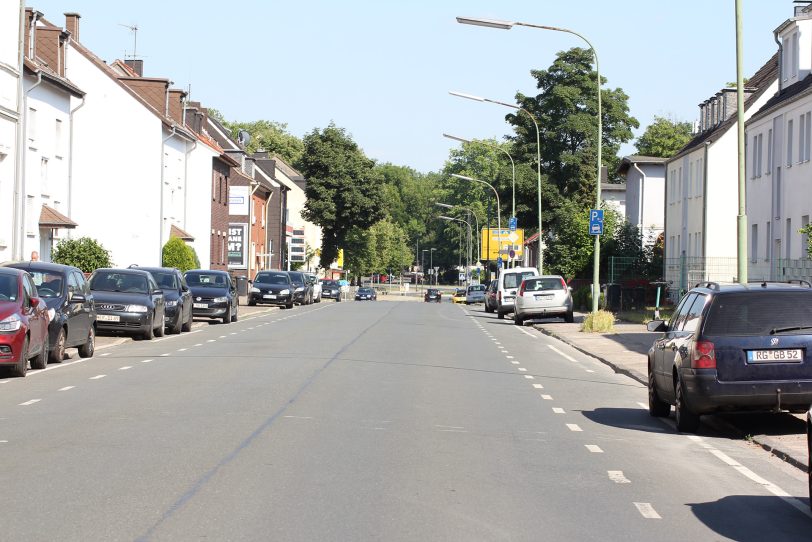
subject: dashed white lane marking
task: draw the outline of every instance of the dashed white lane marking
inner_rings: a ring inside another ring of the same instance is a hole
[[[571,431],[575,432],[579,432],[584,431],[576,424],[566,424],[567,428]]]
[[[64,387],[59,389],[58,391],[62,392],[63,391],[67,391],[75,388],[75,386],[66,386]]]
[[[590,373],[594,373],[595,372],[594,370],[586,369],[586,372]]]
[[[592,453],[603,453],[603,451],[599,446],[595,445],[588,444],[584,446]]]
[[[519,365],[520,363],[521,362],[517,361],[513,360],[515,361],[510,362],[515,365]]]
[[[216,339],[210,339],[206,341],[209,343],[217,342],[216,341]]]
[[[565,412],[565,410],[563,408],[555,407],[551,409],[553,410],[553,412],[557,414],[564,414]]]
[[[19,404],[19,406],[28,406],[36,403],[41,401],[41,399],[33,399]]]
[[[441,425],[435,424],[434,427],[441,429],[450,429],[461,430],[465,428],[461,426],[455,426]]]
[[[202,346],[202,343],[198,343],[193,346],[197,347]]]
[[[298,419],[313,419],[313,417],[307,416],[301,416],[287,415],[283,417],[285,418]]]
[[[537,389],[543,389],[543,385],[541,384],[533,384],[533,387]]]
[[[164,353],[159,355],[161,356],[159,357],[166,357],[170,356],[170,353]]]
[[[633,503],[643,517],[647,519],[661,519],[661,516],[658,514],[650,503],[645,503],[635,502]]]
[[[222,335],[220,336],[218,337],[220,338],[227,338],[227,335]]]
[[[526,372],[527,370],[526,368],[520,367],[516,369],[521,372]]]
[[[131,366],[123,366],[124,367],[120,367],[118,370],[122,371],[131,369],[133,367]]]
[[[7,443],[10,441],[6,440],[0,440],[0,443]]]
[[[614,482],[618,484],[627,484],[632,482],[626,477],[622,471],[607,471],[609,479]]]
[[[105,378],[106,376],[105,374],[101,374],[93,377],[91,377],[88,379],[95,380]]]
[[[534,376],[530,375],[524,375],[525,379],[534,379]]]
[[[531,337],[532,338],[536,339],[538,338],[537,335],[534,334],[526,330],[521,327],[514,326],[514,330],[515,329]]]
[[[552,396],[551,395],[543,394],[541,396],[542,399],[547,400],[553,400]]]
[[[110,353],[104,353],[100,354],[101,357],[105,357],[110,355]]]
[[[231,332],[230,335],[235,335],[238,333],[236,332]]]
[[[152,359],[148,359],[144,360],[141,360],[141,363],[149,363],[153,361]]]
[[[5,384],[9,382],[11,380],[2,380],[4,381],[0,381],[0,384]]]
[[[181,352],[187,351],[187,348],[181,348],[176,351]]]
[[[564,353],[552,345],[548,345],[549,348],[561,356],[570,361],[578,363],[576,359]]]
[[[510,355],[509,355],[505,357],[507,357],[507,359],[514,359],[514,356]]]

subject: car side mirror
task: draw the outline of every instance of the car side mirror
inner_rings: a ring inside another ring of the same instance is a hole
[[[83,294],[79,293],[73,293],[71,297],[70,298],[70,302],[73,303],[83,303],[86,301],[86,297]]]
[[[647,330],[650,332],[663,332],[667,331],[667,326],[664,320],[651,320],[647,325]]]
[[[159,289],[155,289],[151,291],[152,296],[153,295],[163,295],[163,290]]]
[[[32,308],[36,309],[40,307],[43,303],[41,299],[37,297],[33,297],[31,298],[30,299],[30,304]]]

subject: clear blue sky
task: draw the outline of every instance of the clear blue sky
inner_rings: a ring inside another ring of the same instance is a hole
[[[331,121],[348,130],[370,158],[432,172],[441,168],[455,142],[442,138],[443,131],[468,138],[502,137],[510,131],[503,119],[506,108],[448,96],[449,89],[511,102],[517,90],[530,95],[536,91],[529,70],[548,67],[557,51],[583,44],[573,35],[517,27],[509,32],[456,24],[455,15],[504,19],[571,28],[589,37],[599,53],[602,72],[611,88],[620,87],[629,95],[631,112],[641,123],[638,136],[657,114],[695,121],[699,104],[735,78],[734,0],[683,0],[675,3],[658,0],[499,0],[400,0],[200,1],[190,2],[143,0],[132,2],[100,2],[96,0],[44,0],[31,4],[52,21],[64,25],[63,12],[76,11],[81,14],[81,41],[108,62],[132,52],[132,33],[119,24],[138,24],[138,54],[144,56],[146,76],[168,77],[180,88],[191,84],[192,98],[219,110],[230,120],[268,119],[283,122],[298,137]],[[777,49],[771,32],[793,13],[791,0],[743,0],[746,75],[753,74]],[[634,152],[629,144],[621,152]]]

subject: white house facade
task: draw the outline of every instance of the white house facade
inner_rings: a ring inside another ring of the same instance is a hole
[[[626,180],[625,207],[625,215],[627,222],[638,227],[641,233],[644,246],[651,246],[664,231],[665,171],[665,159],[661,158],[637,155],[623,157],[618,168],[618,174]]]
[[[746,159],[749,275],[751,279],[767,279],[812,278],[812,263],[807,256],[807,237],[798,230],[809,224],[812,208],[812,8],[797,9],[796,16],[782,24],[774,33],[780,45],[781,71],[779,90],[746,124]]]

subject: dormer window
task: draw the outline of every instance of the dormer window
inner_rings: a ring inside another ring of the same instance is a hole
[[[791,40],[792,45],[791,64],[791,71],[790,75],[793,79],[798,76],[799,62],[799,32],[793,32]]]

